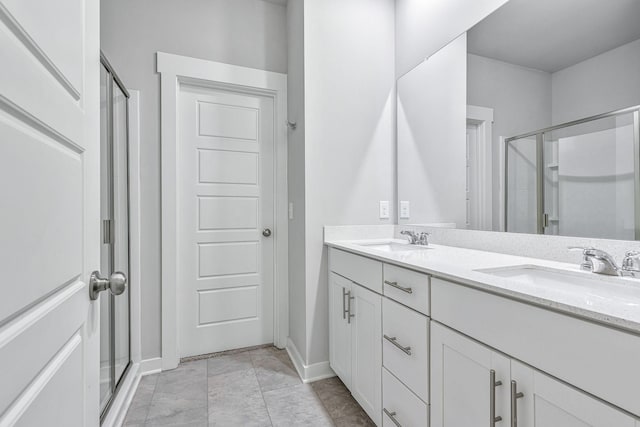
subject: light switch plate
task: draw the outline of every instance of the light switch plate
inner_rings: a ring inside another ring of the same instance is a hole
[[[410,217],[410,202],[408,201],[400,201],[400,219],[409,219]]]
[[[292,202],[290,202],[288,208],[288,215],[290,220],[294,219],[294,206]]]
[[[389,219],[390,215],[390,206],[389,201],[380,201],[379,208],[379,218],[382,219]]]

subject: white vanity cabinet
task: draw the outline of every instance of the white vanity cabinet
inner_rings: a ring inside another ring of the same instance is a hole
[[[485,425],[493,426],[544,427],[635,427],[637,420],[603,402],[536,370],[531,367],[498,352],[446,327],[434,322],[431,333],[431,376],[432,380],[431,427],[461,427]]]
[[[382,296],[369,288],[374,287],[382,288],[382,264],[378,262],[341,251],[331,250],[330,255],[329,292],[330,366],[350,391],[356,400],[375,423],[381,426],[382,400],[382,339]],[[352,279],[354,277],[366,283],[366,287]]]
[[[637,420],[605,403],[517,361],[511,360],[511,378],[518,393],[522,393],[522,397],[517,399],[516,407],[517,425],[521,427],[546,427],[551,426],[574,427],[636,427]]]
[[[331,248],[329,252],[329,296],[330,366],[351,392],[353,396],[377,425],[395,425],[399,423],[404,427],[428,425],[428,409],[429,387],[428,373],[429,361],[429,275],[413,271],[347,252]]]
[[[638,363],[640,352],[640,337],[566,315],[491,294],[433,277],[431,284],[432,312],[431,333],[431,419],[433,427],[451,427],[486,424],[490,422],[490,412],[495,406],[495,414],[505,420],[517,416],[517,427],[625,426],[633,427],[638,420],[628,413],[637,414],[640,403],[640,367]],[[490,378],[492,368],[501,384],[493,387]],[[495,424],[499,427],[515,423]],[[495,391],[495,402],[490,398]]]
[[[346,299],[351,297],[351,293],[353,285],[351,281],[330,271],[329,276],[329,320],[330,328],[329,332],[330,342],[330,366],[347,388],[351,389],[351,324],[347,317],[348,312]]]
[[[509,390],[510,372],[510,361],[507,357],[456,332],[432,321],[431,330],[431,427],[447,427],[494,426],[491,422],[491,418],[501,417],[502,421],[496,421],[495,426],[509,426],[509,393],[504,391]]]

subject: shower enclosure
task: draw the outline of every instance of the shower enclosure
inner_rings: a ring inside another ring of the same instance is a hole
[[[566,123],[505,139],[505,190],[505,231],[516,232],[631,240],[640,240],[640,105]]]
[[[101,218],[102,222],[101,241],[101,272],[107,276],[118,271],[129,277],[129,207],[128,144],[128,92],[105,57],[101,54],[101,73],[100,77],[101,103]],[[101,419],[105,415],[122,379],[130,365],[130,292],[128,287],[122,294],[116,296],[108,292],[101,292],[100,297],[100,398]]]

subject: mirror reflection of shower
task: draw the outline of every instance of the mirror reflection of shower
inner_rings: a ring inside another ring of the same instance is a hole
[[[632,240],[640,238],[640,209],[635,207],[640,198],[639,142],[640,128],[639,118],[640,107],[633,107],[582,119],[505,139],[505,214],[507,231],[516,232]]]

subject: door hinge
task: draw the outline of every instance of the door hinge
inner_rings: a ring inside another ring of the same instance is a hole
[[[102,226],[103,238],[103,244],[112,244],[113,241],[112,236],[112,227],[113,221],[111,220],[103,220],[102,222],[103,228]]]

